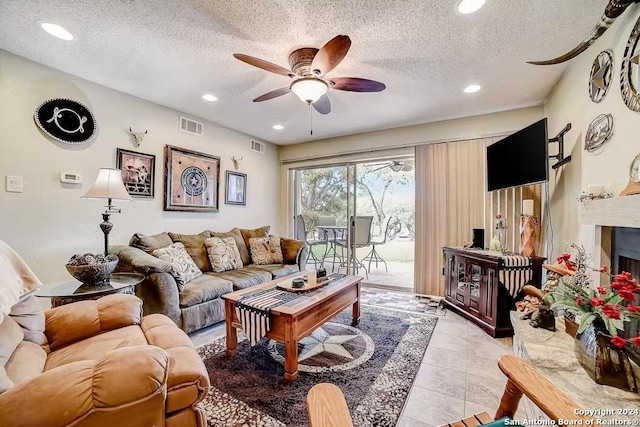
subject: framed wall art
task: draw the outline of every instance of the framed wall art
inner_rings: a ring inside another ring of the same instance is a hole
[[[166,145],[164,154],[165,160],[164,211],[198,211],[219,212],[219,196],[220,158],[215,156],[173,146]]]
[[[122,175],[123,181],[128,192],[133,198],[154,198],[155,180],[155,155],[148,154],[117,148],[116,167],[122,171]]]
[[[228,170],[226,173],[226,183],[225,204],[238,205],[246,206],[246,198],[247,176],[246,174]]]

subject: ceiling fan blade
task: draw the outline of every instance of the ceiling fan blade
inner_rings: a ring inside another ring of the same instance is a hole
[[[358,92],[379,92],[384,90],[387,88],[383,83],[371,80],[360,78],[346,77],[330,78],[331,87],[338,90]]]
[[[345,35],[338,35],[328,42],[318,51],[313,60],[311,66],[312,71],[318,70],[322,76],[334,69],[343,59],[347,53],[351,45],[351,41],[349,37]]]
[[[291,87],[287,86],[264,94],[254,99],[253,102],[260,102],[275,98],[286,94],[290,92],[291,92],[290,88]]]
[[[286,76],[291,78],[295,76],[291,71],[285,68],[273,63],[257,58],[248,55],[240,54],[232,54],[235,58],[253,66],[257,67],[270,72]]]
[[[315,109],[321,114],[327,114],[331,112],[331,104],[329,99],[327,95],[325,94],[317,101],[312,104]]]

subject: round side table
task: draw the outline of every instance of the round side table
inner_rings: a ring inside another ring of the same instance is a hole
[[[144,275],[136,273],[114,273],[110,275],[109,284],[101,285],[86,285],[76,280],[55,282],[45,285],[36,292],[35,296],[50,298],[52,307],[56,307],[67,304],[83,300],[95,300],[110,294],[119,293],[135,295],[135,286],[144,280]]]

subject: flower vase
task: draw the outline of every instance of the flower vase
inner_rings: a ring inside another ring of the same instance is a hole
[[[578,361],[582,367],[596,383],[611,386],[625,390],[636,392],[637,390],[636,380],[627,354],[625,350],[617,347],[610,343],[611,336],[600,330],[596,330],[593,325],[589,325],[582,334],[577,334],[574,343],[574,350]]]

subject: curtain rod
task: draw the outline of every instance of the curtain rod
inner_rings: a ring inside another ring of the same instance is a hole
[[[514,132],[501,132],[480,136],[457,139],[444,139],[425,142],[419,142],[398,146],[379,148],[373,148],[340,152],[334,154],[310,157],[302,157],[290,159],[280,160],[281,165],[283,165],[306,161],[335,159],[349,155],[372,153],[381,153],[395,150],[411,148],[422,145],[442,143],[448,143],[463,142],[473,140],[509,135]]]

